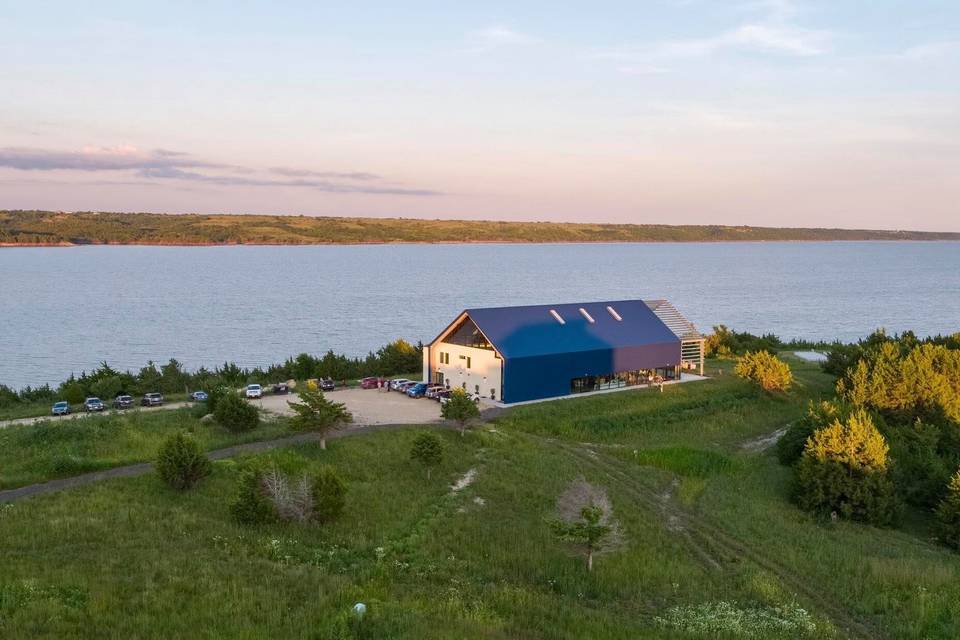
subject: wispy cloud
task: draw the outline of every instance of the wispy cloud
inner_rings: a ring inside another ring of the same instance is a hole
[[[617,67],[618,71],[626,75],[642,76],[659,75],[669,73],[668,69],[664,67],[647,64],[624,64]]]
[[[309,179],[300,179],[280,180],[229,175],[212,175],[172,168],[141,169],[136,175],[145,178],[178,180],[211,184],[222,186],[283,187],[303,187],[333,193],[348,193],[427,196],[440,195],[439,192],[421,189],[409,189],[397,187],[360,184],[339,183],[325,180]]]
[[[596,51],[594,57],[616,61],[621,72],[632,75],[645,75],[669,72],[670,63],[684,59],[718,55],[729,52],[769,54],[793,57],[805,57],[818,56],[828,52],[833,35],[830,31],[806,28],[795,23],[798,11],[795,5],[787,0],[764,0],[744,5],[748,10],[763,12],[756,19],[748,21],[718,33],[698,38],[681,38],[642,45],[625,46]]]
[[[390,184],[376,184],[384,179],[374,173],[326,171],[285,167],[270,167],[267,174],[282,176],[283,180],[259,175],[256,169],[201,160],[188,153],[163,149],[143,151],[131,146],[87,147],[77,151],[70,151],[14,147],[0,148],[0,167],[33,172],[71,171],[90,172],[120,172],[138,180],[179,181],[224,186],[269,187],[299,187],[334,193],[379,194],[419,196],[441,195],[438,191],[401,187]]]
[[[467,35],[468,51],[475,52],[484,52],[503,47],[531,45],[541,43],[542,39],[530,34],[519,31],[504,25],[493,25],[471,32]]]
[[[910,61],[924,61],[939,58],[944,58],[954,56],[960,56],[960,40],[951,40],[947,41],[941,41],[924,43],[912,46],[905,49],[892,57],[899,59]]]
[[[383,178],[377,174],[362,172],[341,172],[319,171],[300,169],[285,167],[273,167],[269,169],[272,173],[288,177],[305,177],[328,178],[369,181],[370,180],[379,180]]]
[[[66,170],[87,171],[109,171],[172,167],[203,167],[212,168],[225,166],[195,159],[185,153],[159,149],[144,152],[130,146],[100,147],[89,146],[77,151],[68,151],[15,147],[0,148],[0,167],[34,171]]]

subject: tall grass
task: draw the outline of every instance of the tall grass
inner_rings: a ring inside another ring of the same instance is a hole
[[[802,411],[809,391],[779,398],[748,394],[735,379],[678,386],[663,393],[632,392],[528,407],[502,418],[494,431],[442,432],[444,459],[429,480],[408,454],[416,431],[387,431],[333,442],[327,451],[308,445],[215,463],[213,474],[193,492],[170,491],[154,476],[112,481],[20,502],[0,510],[0,595],[0,626],[0,636],[15,638],[182,637],[395,638],[793,638],[798,628],[811,639],[844,637],[827,616],[796,593],[796,580],[892,638],[951,638],[960,636],[960,563],[957,556],[916,536],[849,523],[823,524],[794,508],[786,498],[790,475],[770,454],[743,453],[737,442],[763,434]],[[254,463],[298,474],[331,463],[348,482],[347,505],[342,517],[328,526],[294,522],[242,527],[231,519],[229,505],[243,468]],[[598,556],[592,574],[570,548],[553,537],[548,523],[555,515],[557,497],[578,477],[605,488],[625,536],[623,547]],[[714,524],[769,561],[762,567],[743,557],[719,556],[719,570],[696,553],[682,525],[637,498],[636,490],[650,490],[662,501],[679,475],[679,498],[694,517]],[[45,451],[79,446],[69,434],[37,432],[28,437]],[[99,447],[131,427],[103,423]],[[472,468],[477,479],[459,492],[450,487]],[[370,612],[361,623],[351,616],[350,607],[360,600]],[[814,371],[807,378],[808,390],[824,383]],[[668,415],[673,407],[688,414],[678,423]],[[609,419],[617,431],[604,434],[599,420]],[[575,426],[591,416],[598,421],[582,431]],[[586,450],[605,465],[585,464]],[[559,422],[562,441],[547,437]],[[636,412],[646,417],[646,429],[631,417]]]
[[[231,433],[214,423],[203,424],[191,408],[143,413],[139,410],[74,420],[52,420],[0,429],[0,489],[9,488],[153,459],[162,441],[169,435],[180,430],[190,432],[206,450],[234,444],[277,437],[286,433],[285,423],[281,420],[263,423],[258,429],[242,434]]]

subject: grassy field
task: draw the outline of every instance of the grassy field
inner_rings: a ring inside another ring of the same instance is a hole
[[[144,412],[134,410],[108,415],[98,415],[70,420],[50,420],[31,425],[19,425],[0,429],[0,489],[7,489],[60,477],[65,477],[153,459],[160,444],[167,436],[179,430],[189,431],[208,450],[241,443],[277,437],[289,433],[284,420],[263,421],[258,428],[246,433],[233,433],[214,423],[202,424],[194,407],[168,410]]]
[[[90,212],[0,211],[0,244],[324,244],[422,242],[698,242],[733,241],[902,240],[957,240],[960,234],[926,232],[731,226],[651,225],[440,220],[252,215],[216,215]]]
[[[786,396],[766,396],[727,374],[707,382],[525,406],[469,433],[441,432],[446,456],[430,480],[407,456],[416,428],[388,431],[334,441],[325,453],[312,444],[214,464],[214,474],[196,490],[176,495],[152,476],[116,480],[0,507],[0,637],[479,638],[952,638],[960,635],[960,559],[917,534],[815,521],[788,503],[789,470],[778,465],[773,455],[745,446],[801,415],[807,400],[829,392],[833,381],[813,366],[794,363],[799,385]],[[269,461],[290,472],[332,463],[349,482],[348,505],[341,520],[323,527],[293,524],[239,526],[230,519],[228,505],[244,465]],[[621,544],[599,555],[590,574],[581,557],[550,533],[557,498],[580,477],[607,491],[622,532]],[[360,600],[370,608],[361,625],[351,621],[349,608]],[[450,486],[472,469],[476,481],[456,492]]]
[[[51,412],[54,401],[37,401],[35,402],[23,402],[3,407],[0,407],[0,421],[25,418],[51,416]],[[187,400],[187,393],[164,394],[165,403],[183,402]],[[71,404],[71,411],[74,415],[84,413],[83,403]],[[109,411],[112,407],[113,398],[101,398],[104,404]],[[142,396],[134,396],[134,402],[139,403]]]

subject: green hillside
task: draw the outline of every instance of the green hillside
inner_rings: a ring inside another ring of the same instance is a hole
[[[909,532],[813,518],[789,502],[791,471],[757,443],[803,414],[808,400],[832,395],[833,379],[814,365],[791,361],[797,384],[786,394],[766,394],[727,372],[709,381],[518,407],[464,435],[441,429],[443,459],[429,478],[408,454],[419,427],[391,429],[334,440],[325,452],[314,443],[215,463],[213,473],[195,489],[181,494],[165,487],[154,474],[108,481],[0,506],[0,635],[13,638],[200,637],[532,639],[743,638],[954,638],[960,635],[960,557],[929,540],[928,515],[916,515]],[[57,469],[56,461],[75,454],[93,466],[100,453],[112,460],[142,431],[189,429],[211,447],[217,426],[202,424],[187,410],[141,416],[91,418],[67,431],[36,426],[11,429],[0,452],[0,483],[17,484],[19,451],[29,447],[32,469]],[[334,466],[347,481],[347,509],[330,524],[237,524],[229,512],[243,469],[269,464],[291,474],[310,472],[325,464]],[[607,495],[618,530],[588,572],[579,549],[555,537],[550,526],[570,488],[586,483]],[[367,604],[367,617],[358,622],[349,611],[356,601]],[[730,365],[714,361],[711,372]],[[139,447],[127,458],[140,459]]]
[[[0,211],[0,245],[35,244],[63,245],[86,244],[332,244],[377,243],[504,242],[682,242],[763,241],[894,240],[959,240],[960,233],[930,233],[926,232],[712,226],[477,221],[290,216],[127,213],[88,212]]]

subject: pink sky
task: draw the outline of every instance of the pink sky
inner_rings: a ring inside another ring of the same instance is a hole
[[[378,13],[294,3],[282,13],[256,1],[240,14],[218,5],[162,11],[121,3],[105,3],[91,14],[66,3],[55,13],[17,5],[0,27],[0,91],[0,208],[327,215],[869,228],[960,231],[960,84],[960,43],[949,29],[959,11],[931,1],[869,13],[827,2],[758,1],[735,4],[667,0],[640,4],[610,0],[588,9],[495,3],[471,8],[411,5],[398,14],[385,4]]]

